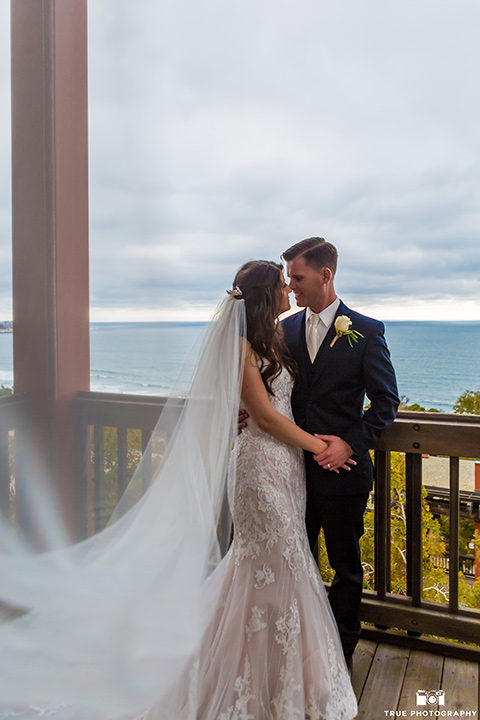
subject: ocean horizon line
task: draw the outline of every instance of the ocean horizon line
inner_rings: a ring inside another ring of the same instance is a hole
[[[91,321],[89,325],[179,325],[187,325],[198,326],[207,324],[210,320],[137,320],[133,321],[104,320],[100,321]],[[465,325],[480,325],[480,320],[409,320],[389,319],[375,318],[384,323],[393,324],[413,324],[411,325],[426,324]]]

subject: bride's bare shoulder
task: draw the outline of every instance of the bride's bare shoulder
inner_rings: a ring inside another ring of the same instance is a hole
[[[245,360],[245,364],[248,364],[253,366],[258,367],[259,358],[247,338],[241,336],[240,341],[240,348]]]

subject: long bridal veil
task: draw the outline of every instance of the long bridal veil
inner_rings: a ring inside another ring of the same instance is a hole
[[[204,597],[204,581],[218,560],[217,527],[232,442],[235,437],[242,371],[245,318],[244,301],[227,296],[205,330],[200,355],[183,408],[175,398],[167,402],[139,468],[106,529],[80,544],[62,547],[60,528],[44,493],[35,493],[39,479],[30,477],[33,500],[43,535],[50,538],[50,550],[38,553],[3,520],[0,524],[0,601],[22,613],[0,624],[0,718],[23,716],[28,706],[47,716],[49,706],[55,709],[55,717],[95,719],[134,715],[159,699],[186,667],[215,606],[215,599]]]

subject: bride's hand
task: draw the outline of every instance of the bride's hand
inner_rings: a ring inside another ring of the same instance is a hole
[[[343,469],[350,471],[352,467],[357,465],[357,462],[355,461],[351,458],[349,458],[344,465],[340,466]]]
[[[327,448],[320,453],[314,455],[315,460],[325,469],[333,471],[338,473],[340,468],[348,471],[357,464],[351,457],[353,455],[353,451],[349,444],[341,438],[337,436],[323,435],[316,435],[316,437],[327,443]]]

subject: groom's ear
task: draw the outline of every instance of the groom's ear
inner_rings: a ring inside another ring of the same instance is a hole
[[[330,268],[326,267],[323,267],[319,272],[319,273],[324,284],[328,284],[333,278],[333,274]]]

